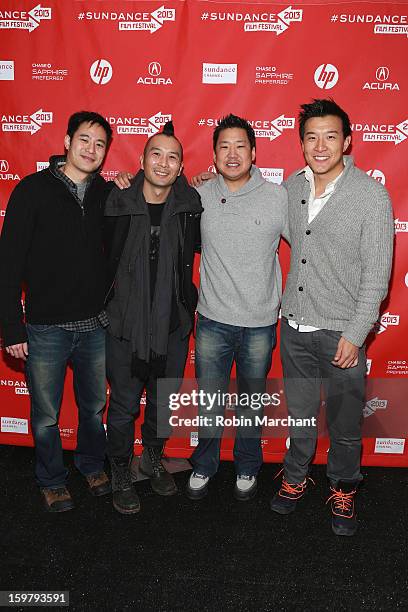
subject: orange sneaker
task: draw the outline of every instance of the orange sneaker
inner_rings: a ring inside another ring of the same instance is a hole
[[[332,522],[332,529],[335,534],[341,536],[352,536],[356,533],[358,526],[355,510],[354,498],[356,493],[358,483],[354,482],[348,482],[340,481],[331,485],[330,490],[333,494],[328,498],[326,503],[331,502]]]
[[[292,513],[296,508],[297,503],[304,495],[308,486],[309,481],[314,484],[314,481],[308,476],[300,483],[288,483],[284,477],[283,477],[281,486],[279,491],[275,494],[271,500],[270,505],[271,510],[280,514],[284,515]]]

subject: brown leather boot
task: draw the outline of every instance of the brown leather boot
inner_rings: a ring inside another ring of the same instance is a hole
[[[111,485],[108,477],[106,473],[103,471],[98,473],[86,476],[86,480],[90,491],[94,496],[102,496],[107,494],[111,492]]]
[[[69,492],[65,486],[62,486],[54,489],[46,488],[40,489],[44,499],[44,504],[47,511],[52,512],[64,512],[70,510],[74,508],[74,503]]]

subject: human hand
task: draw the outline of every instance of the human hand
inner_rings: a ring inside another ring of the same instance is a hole
[[[22,359],[25,361],[27,360],[28,352],[28,344],[29,343],[25,342],[24,343],[20,343],[12,345],[5,347],[6,352],[12,356],[13,357],[18,359]]]
[[[133,179],[134,175],[128,172],[121,172],[115,177],[114,181],[115,185],[121,190],[129,188],[131,184],[129,181]]]
[[[200,186],[205,182],[216,178],[216,174],[212,172],[202,172],[192,177],[190,182],[191,186],[195,187],[199,187]]]
[[[338,343],[337,351],[333,360],[331,363],[336,366],[340,368],[345,369],[357,366],[358,362],[359,347],[347,340],[343,337],[341,337]]]

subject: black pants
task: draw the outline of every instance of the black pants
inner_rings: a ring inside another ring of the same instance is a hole
[[[321,329],[313,332],[300,332],[293,328],[283,318],[281,330],[281,354],[284,376],[284,383],[289,415],[296,419],[317,417],[320,409],[322,384],[326,403],[326,420],[330,438],[330,446],[327,462],[327,476],[332,481],[358,481],[362,478],[360,470],[362,413],[364,406],[366,359],[364,347],[360,349],[358,365],[352,368],[342,369],[331,364],[336,352],[341,332]],[[314,456],[317,437],[317,427],[295,426],[290,428],[290,447],[286,454],[284,465],[285,478],[290,483],[299,483],[303,481],[308,472],[309,465]]]
[[[106,348],[107,377],[110,385],[110,399],[108,411],[107,426],[108,448],[107,453],[109,457],[128,457],[133,454],[133,450],[135,431],[135,420],[140,412],[140,401],[144,389],[146,389],[146,403],[144,415],[144,422],[141,428],[143,446],[156,447],[161,447],[165,442],[171,433],[169,422],[170,413],[168,397],[170,393],[176,393],[181,385],[188,349],[188,338],[181,339],[180,327],[169,335],[166,369],[165,376],[167,380],[161,385],[166,389],[158,394],[158,387],[163,379],[150,379],[146,382],[131,376],[131,349],[129,341],[117,339],[108,332]]]

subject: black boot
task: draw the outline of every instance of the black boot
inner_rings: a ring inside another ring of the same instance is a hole
[[[140,508],[140,501],[138,496],[131,481],[130,464],[130,459],[126,458],[110,458],[112,477],[113,505],[116,510],[122,514],[133,514],[139,512]]]
[[[352,536],[356,533],[358,526],[354,504],[354,499],[359,482],[352,482],[338,481],[337,483],[332,482],[330,488],[332,494],[328,499],[326,503],[331,502],[332,524],[332,529],[335,534],[341,536]]]
[[[167,472],[164,467],[161,460],[163,451],[163,447],[145,447],[142,454],[139,465],[139,471],[149,477],[152,489],[158,494],[164,496],[168,496],[177,493],[177,486],[172,475]]]

